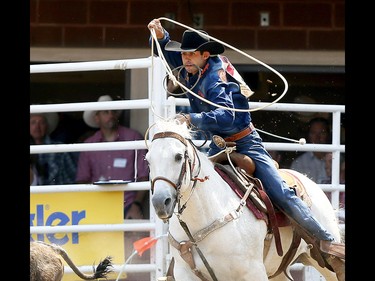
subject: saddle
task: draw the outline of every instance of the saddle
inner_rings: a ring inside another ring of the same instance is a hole
[[[291,280],[293,280],[285,270],[292,260],[303,238],[311,246],[310,251],[312,257],[318,262],[321,267],[327,267],[329,270],[334,271],[331,266],[323,257],[324,253],[320,249],[319,242],[311,235],[303,229],[291,218],[272,204],[270,199],[264,190],[261,181],[253,176],[255,169],[255,163],[249,156],[232,151],[229,155],[230,160],[233,164],[234,168],[230,165],[227,154],[223,153],[211,158],[211,161],[214,163],[215,169],[230,186],[241,199],[247,190],[250,183],[254,184],[253,189],[250,193],[246,202],[247,207],[251,210],[258,219],[262,219],[266,221],[268,228],[268,233],[275,236],[276,248],[279,256],[283,256],[283,252],[280,238],[279,227],[292,226],[294,230],[292,242],[287,252],[284,256],[278,270],[269,278],[275,277],[282,272]],[[310,198],[306,191],[304,186],[297,177],[285,170],[280,170],[277,162],[275,161],[276,168],[289,187],[310,207],[312,203]]]

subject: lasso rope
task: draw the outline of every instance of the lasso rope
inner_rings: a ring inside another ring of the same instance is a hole
[[[284,84],[285,88],[282,94],[276,99],[272,102],[256,108],[250,109],[243,109],[229,108],[214,103],[196,94],[177,80],[174,76],[170,68],[167,64],[162,52],[160,45],[156,36],[155,30],[151,29],[151,34],[154,40],[152,41],[156,43],[157,50],[159,55],[162,60],[162,62],[165,66],[168,74],[171,80],[172,80],[175,86],[176,82],[182,89],[184,89],[196,97],[207,103],[219,108],[221,108],[238,112],[252,112],[260,110],[265,108],[277,102],[282,98],[283,98],[286,93],[288,89],[288,84],[285,78],[277,71],[268,65],[261,61],[232,46],[214,37],[201,32],[195,29],[175,21],[161,16],[158,20],[165,20],[181,26],[185,28],[193,31],[203,36],[207,37],[224,45],[243,55],[256,62],[262,65],[270,70],[280,77]]]
[[[288,83],[284,77],[280,73],[270,66],[263,62],[238,49],[233,46],[222,41],[214,37],[188,26],[173,20],[163,17],[158,18],[159,21],[164,20],[181,26],[185,28],[193,31],[212,40],[216,41],[229,48],[258,63],[267,68],[276,74],[283,82],[285,86],[283,93],[276,99],[270,103],[267,103],[262,106],[250,109],[242,109],[230,108],[216,104],[196,94],[176,79],[164,56],[157,38],[155,30],[151,28],[150,32],[153,39],[151,46],[152,68],[153,66],[153,60],[154,56],[153,52],[155,45],[162,63],[166,69],[169,78],[173,83],[174,85],[178,84],[181,88],[190,93],[197,98],[207,103],[216,107],[237,112],[252,112],[261,110],[278,102],[282,98],[284,97],[287,92],[288,88]],[[302,145],[306,143],[306,140],[302,138],[298,140],[296,140],[279,136],[268,133],[259,129],[256,130],[273,136],[279,138],[302,144]],[[153,111],[155,110],[151,102],[151,107]],[[156,115],[162,119],[165,119],[158,115],[154,112]]]
[[[306,140],[305,138],[301,138],[298,140],[293,139],[284,137],[270,133],[262,130],[258,128],[256,128],[256,130],[274,137],[286,140],[293,142],[294,142],[298,143],[302,145],[306,144]]]

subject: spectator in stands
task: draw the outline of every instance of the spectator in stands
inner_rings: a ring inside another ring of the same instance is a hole
[[[102,180],[129,180],[134,182],[141,181],[147,181],[149,174],[147,163],[144,159],[147,150],[120,150],[98,151],[84,151],[80,152],[76,177],[76,183],[91,183]],[[86,124],[93,128],[100,128],[93,135],[84,140],[85,143],[106,142],[143,140],[143,136],[135,130],[123,126],[119,124],[119,119],[122,111],[116,110],[101,110],[97,111],[84,111],[83,118]],[[143,219],[143,205],[149,202],[143,202],[146,197],[147,191],[126,191],[124,197],[124,219]],[[108,95],[99,96],[98,102],[109,101],[114,99]]]
[[[37,185],[50,185],[71,184],[75,182],[76,164],[71,153],[66,152],[64,153],[46,153],[30,156],[30,166],[33,173],[33,180],[30,184]],[[56,128],[58,121],[58,115],[55,113],[34,113],[30,115],[30,145],[39,145],[60,144],[61,142],[55,140],[50,137],[50,133]]]
[[[317,183],[321,183],[326,182],[329,178],[326,172],[326,161],[325,159],[327,152],[311,151],[307,151],[297,157],[291,164],[290,168],[294,170],[298,171],[306,175],[311,179]],[[330,143],[331,138],[330,125],[328,120],[322,117],[317,117],[310,120],[308,124],[307,143],[318,144],[326,144]]]

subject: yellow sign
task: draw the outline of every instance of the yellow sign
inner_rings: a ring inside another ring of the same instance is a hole
[[[109,224],[119,224],[123,223],[123,205],[124,195],[123,191],[115,192],[82,192],[60,193],[31,194],[30,201],[30,226],[49,226],[82,225]],[[30,234],[30,241],[39,240],[48,243],[54,243],[63,247],[66,251],[71,259],[77,266],[88,265],[96,265],[107,256],[113,257],[113,264],[124,264],[124,231],[115,231],[113,232],[84,232],[62,233]],[[73,273],[69,274],[65,273],[63,281],[82,280]],[[118,277],[114,272],[107,277],[112,278]],[[91,272],[85,274],[91,274]]]

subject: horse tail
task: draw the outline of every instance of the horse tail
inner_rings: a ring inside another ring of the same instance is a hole
[[[35,242],[40,243],[50,247],[51,248],[64,259],[67,263],[72,269],[76,275],[85,280],[95,280],[99,278],[106,278],[107,274],[111,272],[112,272],[111,267],[113,267],[112,262],[112,258],[111,256],[107,256],[102,262],[101,260],[95,270],[94,265],[93,267],[93,274],[88,275],[81,272],[77,266],[76,266],[67,253],[61,246],[54,244],[49,244],[42,241],[37,241]]]

